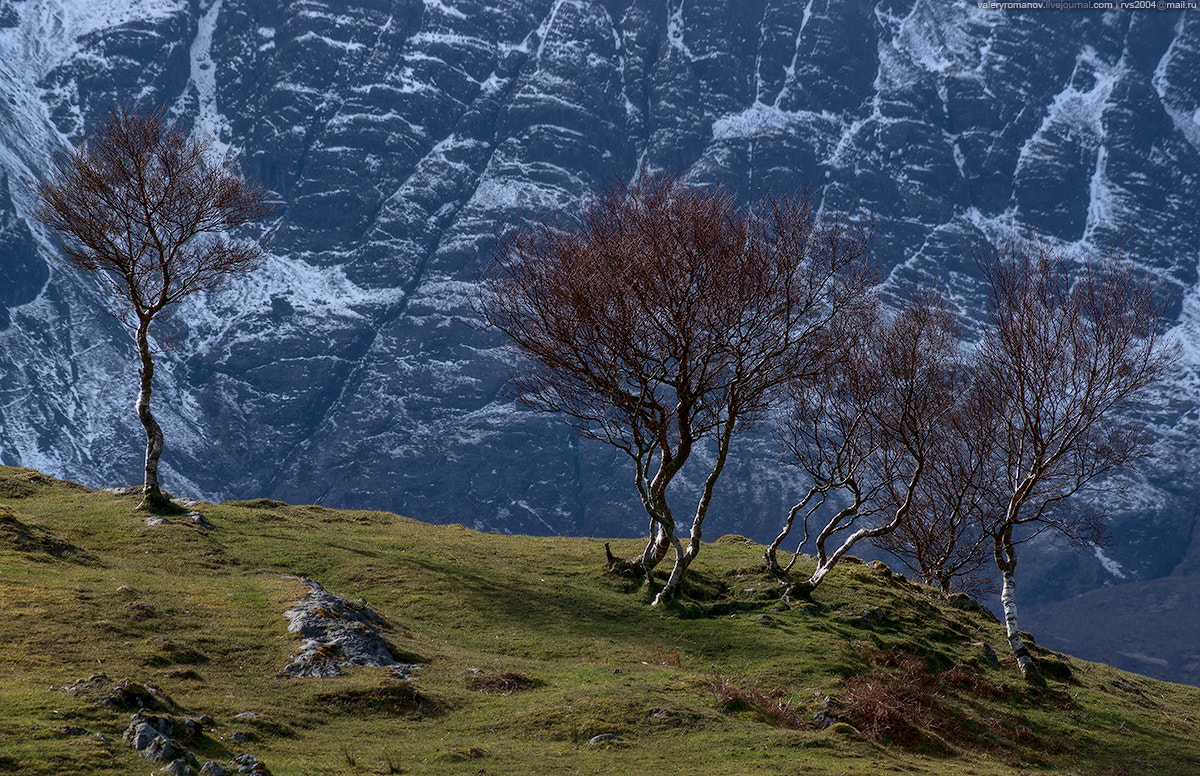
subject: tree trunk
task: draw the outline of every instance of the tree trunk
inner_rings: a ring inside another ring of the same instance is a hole
[[[150,409],[154,368],[148,338],[149,319],[144,319],[139,323],[135,338],[141,364],[139,372],[140,382],[136,405],[137,414],[145,429],[147,439],[145,457],[143,498],[139,508],[157,512],[170,504],[161,491],[158,476],[158,466],[164,443],[162,431]]]
[[[697,553],[691,551],[691,546],[685,551],[682,544],[676,536],[672,536],[671,540],[675,549],[675,562],[666,585],[655,597],[651,604],[652,607],[657,606],[663,602],[674,597],[676,593],[683,574]]]
[[[1002,575],[1002,590],[1001,599],[1005,622],[1006,635],[1018,663],[1018,668],[1023,676],[1032,669],[1036,669],[1035,662],[1020,636],[1017,623],[1017,612],[1015,598],[1015,576],[1011,570],[1003,570]]]
[[[1031,676],[1030,671],[1036,672],[1037,666],[1031,654],[1021,638],[1018,627],[1015,593],[1015,573],[1016,561],[1015,550],[1008,538],[1002,534],[995,539],[995,559],[1002,576],[1002,586],[1001,599],[1007,638],[1018,663],[1018,667],[1022,676]]]
[[[723,426],[721,436],[718,442],[718,455],[713,467],[706,479],[695,513],[686,550],[682,549],[677,539],[671,536],[676,546],[676,559],[666,585],[656,598],[652,605],[656,605],[661,601],[674,597],[681,583],[684,573],[700,552],[703,526],[712,497],[716,482],[722,471],[725,464],[738,415],[734,410],[730,409]]]
[[[825,498],[824,493],[815,487],[810,489],[803,499],[792,507],[785,521],[784,526],[773,542],[764,550],[764,559],[769,573],[776,577],[783,585],[790,585],[790,579],[787,568],[781,567],[777,559],[777,552],[779,548],[791,532],[797,515],[806,508],[812,499],[819,494],[821,498],[817,506],[823,505]],[[797,555],[808,540],[808,516],[817,508],[815,507],[805,514],[804,523],[804,536],[797,549]]]

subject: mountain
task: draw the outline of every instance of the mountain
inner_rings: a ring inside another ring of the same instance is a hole
[[[31,218],[31,183],[116,102],[165,103],[177,120],[209,135],[279,196],[283,209],[263,230],[273,254],[264,268],[222,292],[188,302],[162,328],[157,404],[166,433],[163,484],[177,494],[228,497],[264,496],[333,506],[381,508],[495,531],[633,536],[645,527],[623,463],[606,449],[578,441],[562,422],[516,409],[503,390],[512,362],[495,334],[482,330],[469,302],[496,231],[522,217],[568,211],[596,188],[649,170],[679,170],[698,183],[722,183],[743,193],[812,190],[829,211],[871,212],[876,220],[876,253],[896,288],[919,281],[943,289],[968,311],[980,300],[974,257],[1017,236],[1038,236],[1081,258],[1118,244],[1170,299],[1170,338],[1182,346],[1180,365],[1150,407],[1159,454],[1138,485],[1112,506],[1114,546],[1081,552],[1047,541],[1029,548],[1020,571],[1022,601],[1038,607],[1101,588],[1197,573],[1196,431],[1200,421],[1200,351],[1193,346],[1200,312],[1200,15],[1185,11],[989,11],[973,3],[671,0],[515,0],[493,5],[467,0],[204,0],[2,0],[0,18],[0,463],[25,465],[95,484],[126,484],[138,478],[141,431],[132,412],[136,372],[128,335],[105,311],[95,283],[56,262],[52,240]],[[765,538],[773,532],[797,487],[763,438],[753,439],[726,473],[710,530]]]

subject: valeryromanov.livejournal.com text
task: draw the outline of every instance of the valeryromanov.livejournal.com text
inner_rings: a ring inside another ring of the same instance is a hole
[[[1200,8],[1200,0],[980,0],[977,4],[978,8],[988,10],[1048,10],[1052,11],[1073,10],[1147,10],[1151,11],[1194,10]]]

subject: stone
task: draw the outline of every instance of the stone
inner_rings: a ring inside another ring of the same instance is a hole
[[[270,772],[265,765],[256,757],[247,753],[236,756],[232,759],[232,763],[236,766],[237,773],[250,774],[257,774],[260,776],[270,776]]]
[[[955,608],[980,614],[985,616],[995,622],[999,622],[993,612],[967,594],[962,592],[958,592],[948,596],[944,599],[946,603]]]
[[[141,751],[147,748],[153,739],[160,734],[148,723],[144,721],[134,721],[126,730],[123,735],[123,739],[130,742],[134,749]]]
[[[821,710],[812,715],[818,729],[823,730],[839,722],[836,718],[826,711]]]
[[[865,627],[876,627],[886,622],[887,618],[885,612],[878,606],[865,607],[858,618],[859,624]]]
[[[197,511],[190,511],[184,517],[189,520],[198,527],[205,530],[211,530],[216,527],[201,513]]]
[[[213,760],[207,760],[200,769],[201,776],[231,776],[231,772]]]
[[[186,757],[180,757],[170,762],[161,772],[170,776],[195,776],[195,771]]]
[[[141,750],[142,756],[154,762],[161,762],[175,760],[181,753],[180,748],[176,746],[173,740],[163,734],[156,734],[145,748]]]
[[[972,644],[981,654],[984,662],[993,667],[1000,667],[1000,661],[995,650],[986,642],[980,641]]]
[[[289,621],[288,631],[306,637],[299,650],[291,655],[291,660],[279,675],[299,678],[339,676],[342,668],[350,665],[392,667],[397,665],[391,646],[379,630],[388,627],[386,622],[364,602],[354,603],[328,591],[312,579],[300,578],[301,583],[309,588],[308,594],[296,602],[284,613]]]
[[[625,742],[624,738],[617,734],[611,733],[602,733],[592,737],[589,741],[590,744],[599,744],[607,742]]]
[[[388,675],[394,678],[409,681],[416,681],[418,677],[414,676],[414,672],[421,670],[423,667],[418,664],[411,664],[399,663],[388,669]]]
[[[173,703],[155,687],[135,682],[125,679],[115,685],[100,704],[123,710],[159,710],[173,707]],[[139,603],[131,606],[136,612],[154,611],[149,605]]]

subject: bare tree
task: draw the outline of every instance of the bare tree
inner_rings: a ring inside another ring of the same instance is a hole
[[[791,463],[806,474],[812,486],[804,498],[792,508],[779,535],[764,553],[768,569],[788,586],[788,594],[809,595],[842,558],[859,540],[884,536],[904,524],[912,512],[930,460],[936,456],[940,425],[944,422],[963,374],[958,361],[958,327],[954,315],[924,296],[914,300],[885,322],[879,313],[852,318],[839,334],[844,350],[821,376],[794,383],[793,403],[782,436]],[[814,538],[817,566],[807,581],[793,584],[788,575],[792,565],[780,566],[776,554],[801,514],[804,533],[797,555],[809,538],[808,520],[823,509],[833,512]]]
[[[1078,494],[1114,489],[1118,476],[1147,454],[1142,427],[1126,414],[1146,389],[1162,377],[1175,356],[1157,336],[1162,309],[1148,286],[1139,283],[1110,259],[1071,276],[1063,259],[1044,248],[1012,250],[984,267],[991,287],[985,332],[973,368],[980,399],[971,437],[979,447],[974,456],[987,462],[978,479],[980,490],[993,492],[981,526],[991,542],[994,560],[1003,580],[1001,596],[1007,635],[1022,674],[1036,667],[1018,632],[1015,586],[1018,544],[1047,529],[1078,543],[1095,543],[1104,537],[1103,517],[1095,507],[1078,505]]]
[[[959,592],[975,595],[996,590],[991,576],[985,573],[992,562],[989,537],[981,528],[995,488],[991,480],[992,470],[990,429],[977,426],[981,417],[978,390],[967,388],[953,395],[953,404],[937,427],[935,454],[928,459],[926,473],[909,517],[892,532],[873,539],[873,543],[895,556],[927,584],[939,588],[944,595]],[[963,375],[964,382],[970,382],[970,375]]]
[[[611,444],[626,453],[634,464],[634,483],[650,522],[650,540],[636,564],[651,585],[654,568],[674,546],[676,563],[655,604],[675,593],[685,571],[699,551],[703,524],[735,433],[758,419],[782,384],[815,368],[834,319],[860,303],[870,282],[867,270],[868,230],[845,221],[821,222],[805,200],[771,199],[756,208],[739,207],[731,194],[718,189],[693,189],[674,177],[653,177],[629,187],[614,187],[596,198],[569,224],[539,223],[514,231],[500,243],[481,311],[488,322],[507,335],[530,367],[514,381],[522,400],[530,406],[564,415],[581,435]],[[703,443],[711,443],[716,452],[700,475],[701,490],[693,509],[687,548],[678,540],[668,487]]]
[[[48,179],[36,186],[40,204],[35,217],[59,233],[65,258],[80,270],[97,273],[109,294],[115,314],[132,329],[141,365],[136,411],[146,433],[143,508],[159,509],[168,505],[159,485],[158,466],[164,443],[162,431],[150,408],[154,369],[150,335],[151,322],[167,307],[196,292],[216,288],[231,275],[249,272],[260,263],[263,253],[257,242],[229,238],[226,232],[268,215],[273,210],[262,187],[246,182],[229,160],[213,160],[211,141],[191,138],[186,131],[169,124],[162,109],[143,112],[129,105],[115,110],[77,148],[57,161]]]

